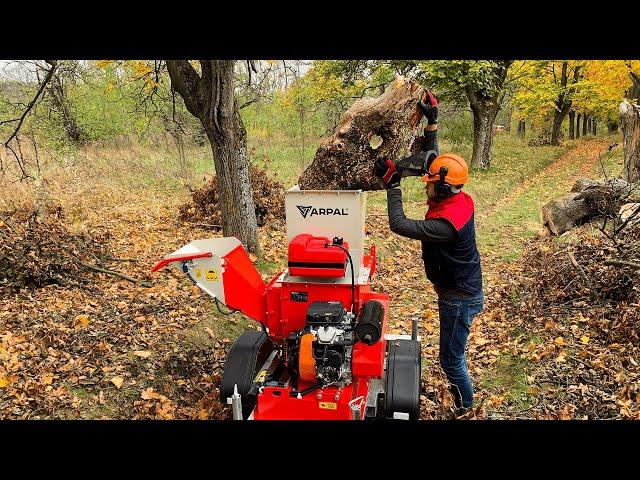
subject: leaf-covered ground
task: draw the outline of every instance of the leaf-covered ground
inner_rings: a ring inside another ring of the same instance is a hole
[[[156,261],[193,239],[221,235],[176,219],[185,197],[144,187],[131,188],[115,180],[66,171],[44,188],[46,195],[34,195],[21,186],[12,186],[0,216],[1,252],[20,257],[31,276],[5,275],[0,288],[0,418],[229,418],[229,408],[219,405],[217,387],[229,345],[245,330],[256,326],[238,315],[222,317],[206,296],[175,270],[165,269],[151,276],[149,270]],[[469,418],[634,418],[638,417],[637,349],[631,338],[614,340],[600,321],[614,306],[607,304],[592,310],[590,302],[580,298],[567,307],[547,311],[526,296],[538,279],[531,277],[531,259],[519,256],[523,250],[566,248],[555,241],[537,237],[539,208],[546,200],[567,190],[576,176],[593,172],[599,154],[607,148],[607,138],[581,142],[542,171],[511,189],[504,197],[478,211],[477,222],[485,280],[486,309],[475,319],[469,341],[470,371],[475,383],[477,405]],[[408,333],[412,317],[420,318],[423,343],[422,419],[450,418],[452,403],[444,376],[438,365],[438,320],[435,294],[425,279],[418,243],[389,233],[384,209],[372,208],[367,220],[368,239],[378,246],[379,263],[372,287],[391,294],[392,331]],[[268,224],[259,229],[263,253],[256,263],[266,280],[283,266],[286,256],[286,237],[281,224]],[[78,266],[77,261],[119,272],[149,283],[150,287]],[[35,205],[49,205],[34,217],[14,212],[32,212]],[[36,285],[30,278],[45,279]]]

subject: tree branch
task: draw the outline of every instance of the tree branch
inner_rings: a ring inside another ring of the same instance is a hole
[[[3,145],[8,148],[8,145],[11,141],[17,135],[26,116],[33,107],[37,101],[46,86],[51,79],[55,70],[57,64],[57,60],[46,60],[51,66],[45,78],[41,84],[35,96],[27,106],[25,110],[19,119],[19,122],[15,129],[9,138]]]
[[[188,60],[166,60],[167,70],[170,77],[173,89],[179,93],[183,99],[186,106],[190,113],[199,118],[203,115],[203,106],[200,100],[200,86],[201,78]]]

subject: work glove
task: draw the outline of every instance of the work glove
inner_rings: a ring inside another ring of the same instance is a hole
[[[381,178],[384,184],[386,189],[399,187],[401,180],[401,176],[391,159],[385,156],[382,156],[377,158],[374,164],[374,173],[377,177]]]
[[[428,125],[433,125],[437,124],[438,110],[438,102],[434,95],[429,91],[428,91],[425,99],[418,102],[418,105],[427,120]]]

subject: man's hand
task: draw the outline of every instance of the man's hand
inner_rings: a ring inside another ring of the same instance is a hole
[[[385,156],[380,156],[374,164],[374,173],[377,177],[381,178],[384,183],[386,189],[399,187],[401,181],[401,177],[392,160]]]
[[[438,102],[434,95],[428,90],[426,97],[422,100],[417,103],[419,107],[423,113],[427,120],[428,125],[437,125],[438,109]]]

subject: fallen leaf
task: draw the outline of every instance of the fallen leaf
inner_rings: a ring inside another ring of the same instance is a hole
[[[9,383],[8,379],[7,378],[3,376],[4,377],[0,377],[0,388],[5,388]]]
[[[588,336],[584,335],[580,338],[580,339],[583,344],[586,345],[589,343],[590,338]]]
[[[555,344],[559,346],[564,346],[565,344],[563,337],[557,337],[554,341]]]
[[[254,264],[258,259],[258,258],[255,254],[251,253],[248,254],[249,258]]]
[[[150,351],[144,350],[138,350],[133,352],[133,355],[143,358],[148,358],[150,357],[152,353]]]
[[[111,379],[111,382],[115,385],[117,389],[120,389],[124,381],[124,379],[123,378],[119,376],[116,376]]]
[[[75,320],[74,328],[76,329],[80,329],[85,327],[88,326],[89,322],[89,318],[87,315],[81,314],[83,315],[78,315]]]
[[[52,385],[53,375],[44,375],[42,376],[41,377],[41,383],[44,385]]]

